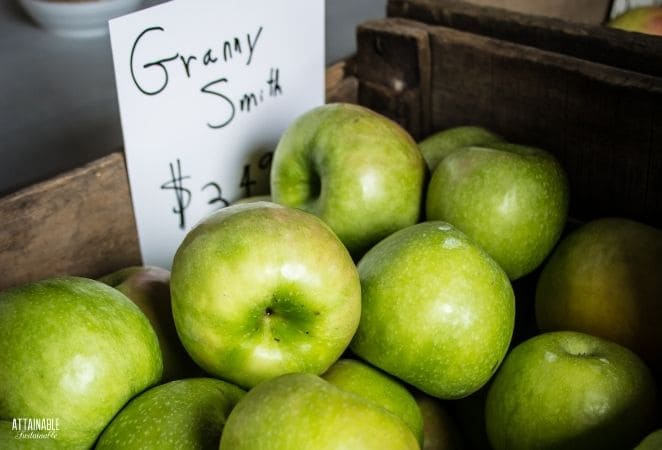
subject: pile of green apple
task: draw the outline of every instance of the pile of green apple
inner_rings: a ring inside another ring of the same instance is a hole
[[[654,447],[662,427],[655,374],[662,374],[662,231],[634,221],[615,218],[596,220],[567,233],[569,194],[567,176],[558,161],[545,150],[511,143],[481,127],[462,127],[441,131],[418,143],[399,125],[372,111],[356,105],[332,103],[302,114],[284,133],[273,155],[270,197],[235,203],[206,217],[191,230],[176,252],[171,271],[152,267],[130,267],[97,280],[69,276],[43,280],[0,292],[0,448],[293,450],[306,449],[626,449]],[[516,301],[518,313],[535,310],[535,332],[519,342],[514,341]],[[535,295],[521,297],[517,285],[534,279]],[[25,430],[27,422],[51,419],[49,430]]]

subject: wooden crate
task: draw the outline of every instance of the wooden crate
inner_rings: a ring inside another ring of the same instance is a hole
[[[445,0],[390,0],[388,6],[389,18],[363,23],[357,31],[358,48],[356,70],[359,83],[358,102],[397,120],[419,139],[435,131],[459,125],[480,125],[499,133],[510,141],[537,146],[553,152],[567,169],[571,185],[571,215],[582,220],[605,216],[625,216],[662,227],[662,39],[595,26],[576,24]]]

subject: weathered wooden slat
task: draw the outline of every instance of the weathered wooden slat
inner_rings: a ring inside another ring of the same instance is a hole
[[[662,79],[564,55],[439,26],[426,26],[412,20],[409,25],[418,32],[427,30],[429,40],[431,84],[430,123],[431,131],[467,124],[481,125],[500,133],[510,141],[542,147],[556,154],[567,170],[571,181],[573,217],[585,219],[608,215],[626,216],[658,226],[662,226],[662,179],[659,175],[662,147]],[[405,123],[410,120],[389,103],[391,77],[386,75],[380,81],[379,74],[386,71],[374,71],[370,82],[383,89],[372,89],[369,104],[381,106],[379,112]],[[408,24],[403,19],[386,19],[362,25],[372,31],[364,37],[372,43],[383,35],[395,43],[399,37],[392,31]],[[377,51],[370,55],[358,54],[358,74],[370,67],[379,67]],[[408,43],[410,35],[403,35],[400,40]],[[389,56],[388,61],[397,61],[397,56]],[[360,93],[364,81],[360,75]],[[416,71],[415,67],[407,66],[407,70]]]
[[[358,62],[356,72],[359,80],[358,97],[359,103],[372,109],[380,111],[385,110],[390,112],[389,116],[408,130],[414,137],[419,138],[430,132],[430,55],[427,31],[425,27],[418,27],[415,22],[404,20],[393,19],[388,21],[380,21],[368,22],[358,27],[357,56]]]
[[[407,18],[434,25],[439,25],[550,51],[651,75],[662,76],[662,38],[612,29],[598,24],[590,25],[563,20],[518,13],[495,8],[477,6],[463,1],[453,0],[389,0],[387,10],[389,16]]]
[[[342,102],[357,103],[358,89],[358,81],[355,75],[355,67],[353,58],[348,58],[347,60],[339,62],[329,67],[326,72],[326,103]]]
[[[598,24],[605,20],[611,10],[611,0],[502,0],[466,0],[467,2],[482,6],[496,7],[512,11],[528,14],[557,18],[569,21]]]
[[[121,267],[140,263],[136,230],[123,156],[119,153],[114,153],[80,168],[12,194],[0,200],[0,289],[55,275],[72,275],[96,277]]]

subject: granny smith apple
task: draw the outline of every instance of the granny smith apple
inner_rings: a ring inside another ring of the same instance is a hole
[[[419,391],[414,394],[417,403],[422,413],[424,434],[422,450],[463,450],[465,446],[457,424],[442,405],[440,400]]]
[[[336,361],[347,347],[358,325],[361,305],[360,285],[357,270],[347,250],[329,227],[317,217],[304,211],[267,202],[253,202],[223,208],[200,222],[186,237],[174,256],[171,279],[172,305],[176,328],[184,346],[194,360],[209,373],[243,387],[249,388],[268,378],[291,372],[306,372],[321,374]]]
[[[490,131],[482,127],[474,126],[460,126],[439,131],[427,137],[419,143],[419,148],[427,164],[430,173],[433,173],[435,169],[441,160],[451,153],[461,148],[472,146],[477,146],[504,141],[501,137]]]
[[[351,345],[352,350],[363,359],[400,379],[429,394],[443,399],[454,399],[466,396],[480,388],[493,375],[506,353],[513,331],[515,311],[515,302],[512,287],[505,273],[488,254],[461,232],[445,222],[433,221],[410,226],[387,237],[371,249],[358,263],[362,292],[362,308],[360,324]]]
[[[220,450],[283,450],[304,449],[327,450],[345,449],[360,450],[396,450],[419,449],[418,443],[412,432],[401,419],[360,396],[342,390],[313,374],[287,374],[263,382],[249,391],[239,402],[230,414],[221,437]]]
[[[559,162],[549,153],[541,149],[506,143],[494,143],[481,147],[468,147],[452,153],[441,161],[432,176],[427,190],[426,213],[428,220],[443,220],[451,223],[469,236],[498,262],[512,280],[516,279],[532,271],[541,264],[558,240],[566,222],[569,198],[567,177]]]
[[[193,378],[173,381],[153,388],[141,394],[126,405],[103,432],[95,448],[97,450],[111,450],[152,449],[156,450],[201,449],[217,450],[224,425],[231,411],[245,393],[242,389],[224,381],[207,378]]]
[[[574,330],[596,335],[623,345],[640,354],[653,368],[662,373],[662,278],[659,271],[662,266],[662,230],[632,220],[621,218],[603,218],[586,223],[563,239],[546,264],[540,276],[536,291],[535,311],[538,325],[543,330]]]
[[[415,399],[408,389],[399,381],[379,370],[359,360],[345,358],[337,361],[321,376],[327,381],[341,389],[354,393],[383,408],[402,419],[416,436],[421,445],[423,442],[423,419],[421,411]]]
[[[164,365],[162,380],[163,382],[200,375],[202,371],[193,362],[182,345],[176,331],[172,314],[169,283],[170,279],[170,272],[163,268],[151,266],[135,266],[122,269],[107,275],[99,280],[117,289],[123,293],[138,306],[148,318],[158,337]]]
[[[584,333],[560,331],[542,334],[528,340],[514,348],[506,358],[489,390],[485,409],[487,430],[490,441],[495,450],[565,449],[569,450],[580,449],[622,450],[634,447],[656,425],[658,410],[656,387],[649,369],[639,357],[625,347]]]
[[[648,435],[636,446],[634,450],[658,450],[662,448],[662,429],[658,429]]]
[[[56,421],[59,429],[42,444],[58,448],[84,449],[90,448],[104,428],[118,411],[135,395],[158,382],[162,372],[162,359],[156,335],[148,320],[138,307],[117,290],[97,281],[74,277],[61,277],[26,284],[0,293],[0,406],[0,420],[13,422],[22,418]],[[25,431],[19,421],[13,432]],[[33,439],[29,438],[23,444],[30,448]]]
[[[309,111],[300,117],[286,130],[275,151],[270,175],[271,194],[275,202],[309,211],[323,219],[337,235],[355,257],[361,255],[376,242],[397,230],[417,222],[420,216],[424,180],[426,172],[425,163],[416,143],[407,132],[394,122],[379,114],[361,106],[348,104],[328,104]]]
[[[633,8],[628,10],[611,20],[607,25],[611,27],[628,31],[632,31],[654,35],[662,35],[662,6],[658,5],[652,6],[645,6]]]

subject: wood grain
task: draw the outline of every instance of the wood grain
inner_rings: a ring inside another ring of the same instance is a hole
[[[355,66],[353,58],[348,58],[347,60],[338,62],[327,68],[326,73],[326,90],[325,97],[327,103],[346,102],[353,103],[357,103],[358,99],[358,80],[355,73]]]
[[[114,153],[85,166],[0,199],[0,215],[2,222],[0,233],[0,289],[47,277],[59,275],[70,275],[96,277],[122,267],[140,263],[136,229],[123,157],[121,153]]]
[[[465,0],[471,3],[481,6],[488,6],[501,8],[521,13],[545,16],[557,18],[572,21],[597,24],[603,22],[610,12],[611,0],[538,0],[534,1],[530,0]]]
[[[358,95],[359,103],[377,111],[389,111],[388,116],[404,127],[418,140],[430,132],[430,53],[427,27],[417,22],[404,19],[386,20],[367,22],[358,27],[357,64],[356,72],[359,80]]]

